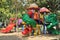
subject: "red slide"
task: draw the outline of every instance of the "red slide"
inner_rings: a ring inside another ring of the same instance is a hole
[[[27,29],[26,27],[22,33],[24,35],[26,35],[32,32],[33,29],[31,27],[27,27]]]
[[[6,28],[1,30],[0,32],[5,33],[7,33],[11,31],[15,25],[14,23],[10,24],[6,27]]]

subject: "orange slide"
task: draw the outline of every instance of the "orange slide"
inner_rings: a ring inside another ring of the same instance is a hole
[[[0,32],[5,33],[7,33],[11,31],[15,25],[14,23],[10,24],[6,27],[6,28],[1,30]]]

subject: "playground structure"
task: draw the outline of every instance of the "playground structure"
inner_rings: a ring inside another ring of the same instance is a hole
[[[16,20],[14,18],[10,18],[10,22],[6,28],[1,30],[0,31],[0,32],[5,33],[7,33],[11,31],[16,24],[11,21]]]
[[[31,6],[27,9],[27,13],[22,14],[22,18],[20,19],[18,23],[20,27],[20,24],[22,24],[22,34],[25,35],[31,34],[32,35],[38,35],[43,33],[44,34],[48,33],[51,34],[60,34],[60,32],[56,29],[53,28],[53,27],[58,25],[58,20],[57,22],[56,14],[52,13],[49,12],[51,11],[44,7],[40,8],[39,9],[38,5],[34,4],[30,5]],[[0,30],[0,32],[5,33],[7,33],[11,31],[16,24],[11,21],[16,19],[11,19],[11,20],[8,26],[4,29]],[[41,32],[41,29],[41,25],[43,25],[43,28]]]

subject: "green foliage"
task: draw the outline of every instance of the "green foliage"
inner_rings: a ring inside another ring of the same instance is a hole
[[[60,10],[59,6],[60,8],[60,3],[59,5],[60,1],[60,0],[36,0],[35,3],[36,3],[40,6],[38,7],[45,7],[49,8],[52,12],[56,12],[59,8]]]
[[[21,18],[22,16],[23,15],[19,12],[17,15],[18,15],[18,18]]]
[[[0,0],[0,15],[1,13],[0,18],[1,22],[3,19],[3,21],[7,19],[5,18],[10,18],[10,14],[9,16],[10,11],[11,1],[5,0]]]
[[[4,19],[4,21],[7,17],[8,19],[12,16],[10,15],[13,15],[17,14],[19,18],[20,16],[21,18],[21,13],[24,11],[26,11],[26,9],[29,5],[30,3],[34,3],[38,4],[39,7],[46,7],[52,11],[52,12],[56,12],[59,8],[60,9],[59,7],[60,3],[59,5],[60,1],[60,0],[27,0],[29,1],[23,0],[18,0],[20,1],[16,0],[0,0],[0,14],[3,15],[7,15],[5,16],[0,16],[3,18],[0,18],[1,19],[5,18]],[[2,12],[2,13],[1,14],[1,12]],[[58,14],[59,16],[59,13]],[[20,15],[19,16],[19,14],[20,14]],[[14,16],[14,17],[15,17],[16,16]]]

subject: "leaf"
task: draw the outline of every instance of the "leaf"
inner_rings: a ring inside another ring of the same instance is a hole
[[[6,2],[6,0],[2,0],[2,2]]]
[[[18,15],[18,18],[21,18],[22,16],[23,15],[19,12],[17,15]]]

